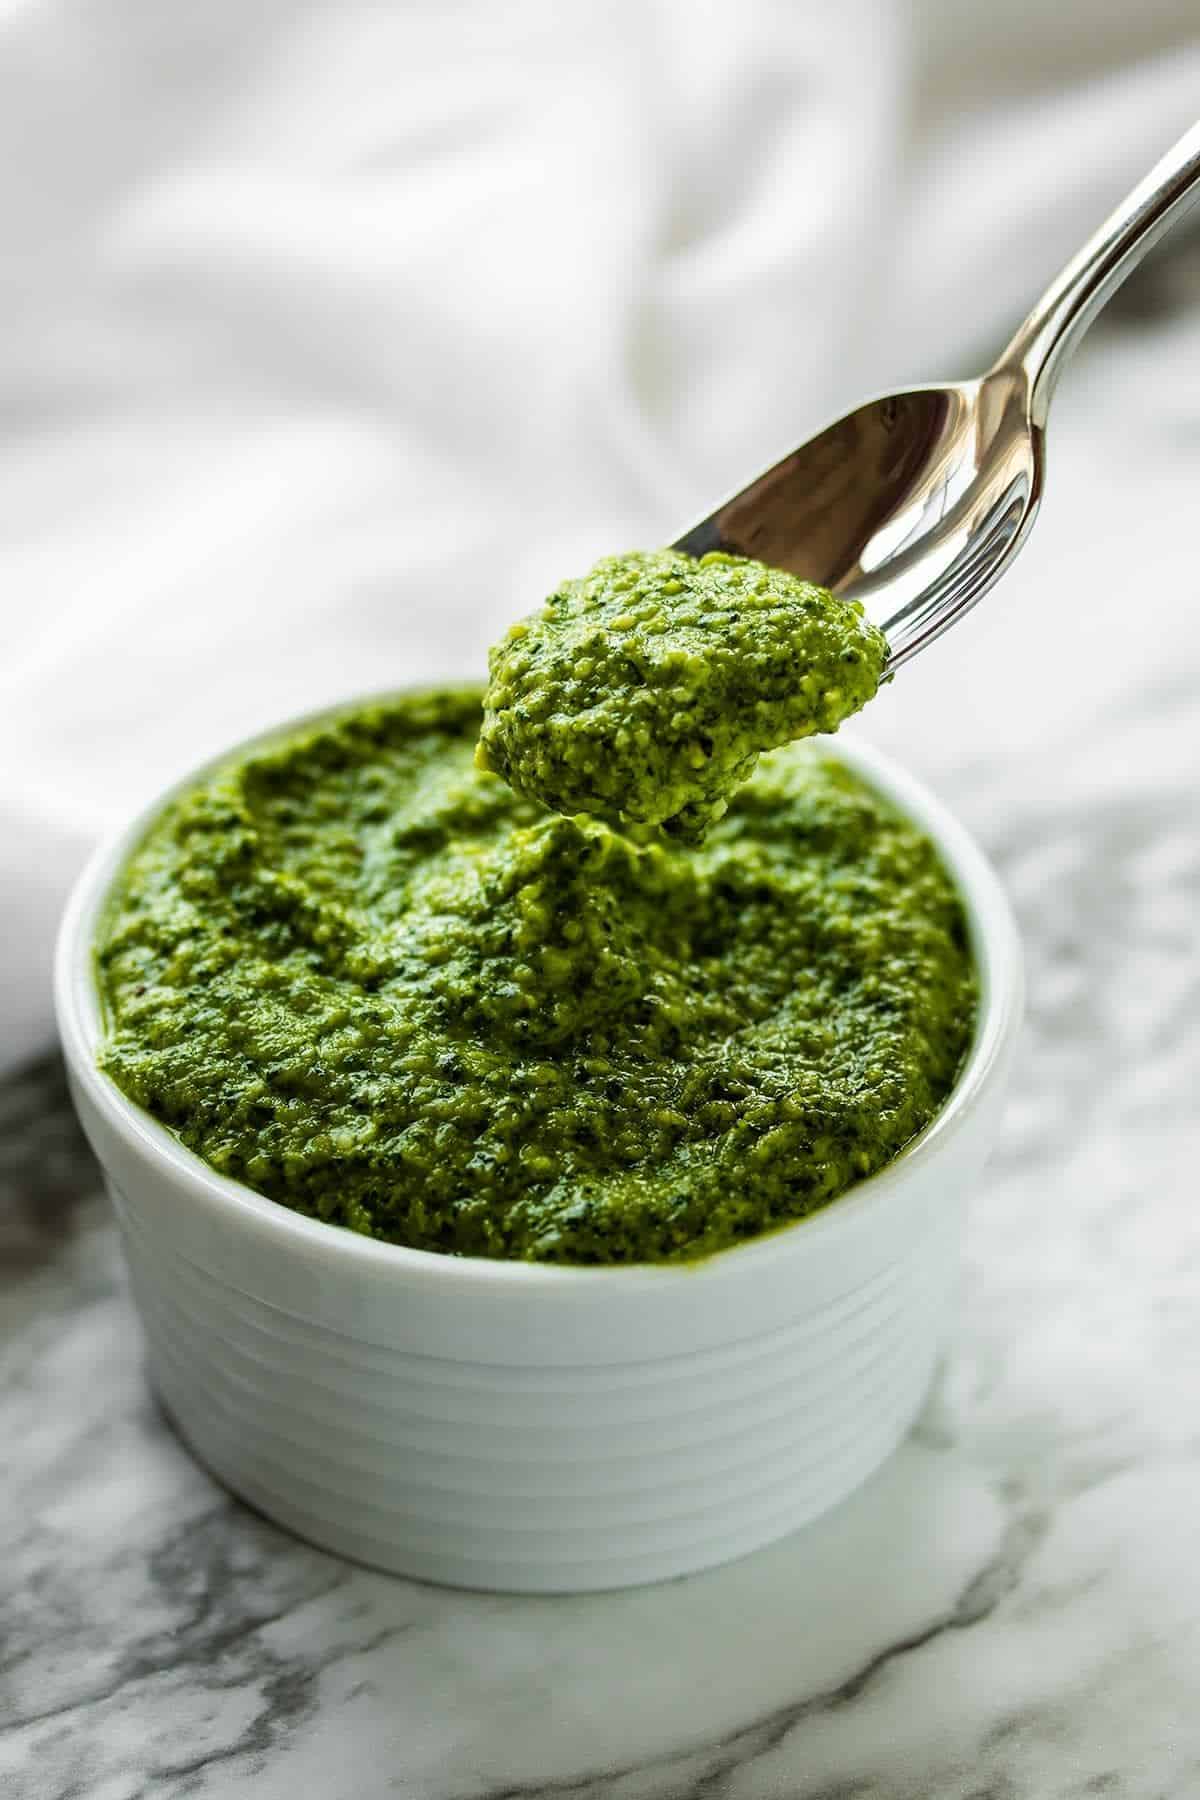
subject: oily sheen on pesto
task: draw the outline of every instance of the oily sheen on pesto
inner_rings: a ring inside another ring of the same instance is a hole
[[[519,790],[567,816],[586,811],[620,827],[657,826],[686,841],[699,841],[766,749],[818,732],[831,732],[876,693],[886,664],[888,645],[857,604],[759,562],[715,553],[699,559],[671,550],[606,557],[583,579],[565,582],[535,615],[517,622],[492,652],[478,760]]]
[[[302,1212],[394,1242],[455,1254],[584,1263],[691,1259],[811,1213],[890,1160],[933,1116],[952,1086],[973,1030],[974,982],[960,900],[929,842],[848,769],[806,744],[765,756],[700,849],[632,841],[598,821],[546,813],[473,764],[482,696],[462,689],[368,704],[239,756],[168,805],[120,873],[98,931],[97,964],[107,1023],[102,1062],[119,1086],[219,1170]]]

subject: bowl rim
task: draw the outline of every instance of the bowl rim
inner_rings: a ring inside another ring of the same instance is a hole
[[[395,686],[285,718],[190,767],[97,846],[76,879],[62,916],[54,951],[54,999],[60,1038],[71,1079],[135,1155],[162,1163],[163,1178],[226,1225],[327,1264],[439,1286],[446,1291],[524,1290],[533,1296],[633,1293],[751,1274],[763,1263],[822,1253],[831,1238],[861,1226],[906,1193],[968,1124],[983,1091],[1003,1068],[1021,1019],[1024,991],[1021,946],[1012,910],[998,876],[966,827],[923,783],[882,751],[850,733],[826,738],[821,747],[860,775],[931,837],[962,898],[980,988],[974,1040],[951,1092],[931,1122],[882,1169],[854,1185],[819,1211],[692,1262],[577,1265],[456,1256],[378,1240],[302,1214],[215,1170],[124,1094],[95,1060],[103,1024],[93,961],[94,926],[120,868],[166,805],[184,790],[231,760],[302,728],[389,699],[470,685],[462,680]]]

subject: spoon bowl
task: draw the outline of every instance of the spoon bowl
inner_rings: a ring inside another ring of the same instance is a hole
[[[1052,283],[992,368],[977,380],[901,390],[860,405],[778,462],[680,537],[674,547],[697,557],[716,550],[750,557],[860,601],[889,641],[889,670],[897,668],[961,617],[1000,577],[1025,541],[1039,509],[1044,484],[1046,419],[1059,374],[1091,322],[1144,256],[1200,195],[1200,127],[1198,123],[1167,153]]]
[[[1029,383],[1020,368],[949,386],[913,388],[864,403],[783,459],[678,540],[676,547],[695,556],[718,550],[755,558],[862,602],[890,641],[889,667],[896,668],[969,607],[1016,553],[1035,518],[1042,492],[1045,435],[1031,420]]]

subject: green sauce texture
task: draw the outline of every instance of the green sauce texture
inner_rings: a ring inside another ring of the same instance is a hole
[[[657,825],[686,841],[697,842],[726,809],[731,792],[750,776],[759,752],[814,733],[831,731],[875,695],[885,668],[889,646],[858,604],[752,560],[714,553],[697,560],[675,550],[606,557],[584,579],[565,582],[537,614],[516,623],[492,653],[478,757],[481,767],[499,773],[517,790],[566,815],[588,812],[618,826]]]
[[[453,1254],[588,1264],[697,1258],[811,1213],[887,1162],[932,1119],[953,1084],[973,1031],[974,983],[961,903],[931,844],[857,776],[810,744],[766,756],[696,851],[661,838],[640,844],[592,819],[547,813],[474,765],[481,693],[463,689],[366,704],[241,754],[168,805],[120,872],[99,930],[96,962],[108,1026],[101,1061],[120,1087],[220,1171],[301,1212],[384,1240]]]

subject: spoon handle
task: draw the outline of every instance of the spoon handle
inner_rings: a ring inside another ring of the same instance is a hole
[[[1015,334],[994,368],[998,372],[1022,366],[1029,382],[1030,410],[1034,424],[1042,428],[1060,372],[1096,316],[1152,247],[1200,195],[1200,125],[1193,125],[1112,213],[1053,282]]]

